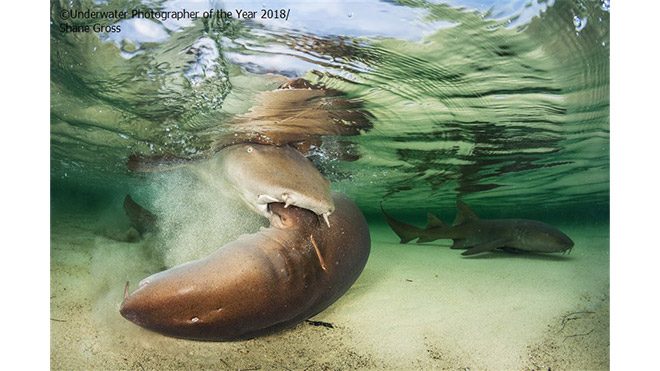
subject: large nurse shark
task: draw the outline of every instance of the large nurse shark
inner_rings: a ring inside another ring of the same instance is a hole
[[[221,171],[218,175],[226,180],[231,190],[256,212],[268,218],[270,226],[248,235],[244,235],[220,248],[209,256],[156,273],[142,280],[135,291],[129,294],[128,285],[119,311],[125,318],[142,327],[170,336],[196,340],[231,341],[251,338],[294,326],[327,308],[349,289],[361,273],[367,261],[371,246],[368,223],[355,203],[340,194],[331,194],[329,183],[303,155],[291,147],[247,143],[228,146],[210,161],[219,161]],[[135,228],[146,230],[157,223],[156,216],[127,197],[124,204],[126,212]],[[332,223],[327,219],[332,213]]]
[[[488,220],[479,218],[465,203],[458,201],[457,205],[458,213],[452,226],[448,226],[430,212],[428,216],[428,226],[424,229],[395,220],[380,207],[389,225],[399,237],[402,244],[417,239],[417,243],[428,242],[440,239],[453,239],[452,249],[466,249],[461,255],[468,256],[500,249],[508,251],[521,251],[547,253],[570,251],[575,244],[569,237],[553,226],[539,221],[522,219],[494,219]]]
[[[180,265],[143,279],[136,290],[129,295],[128,284],[120,310],[122,316],[142,327],[170,336],[198,340],[240,340],[270,333],[293,326],[325,309],[345,293],[356,280],[366,264],[370,250],[370,236],[366,220],[354,202],[339,194],[334,194],[333,199],[336,209],[336,218],[331,228],[325,225],[313,211],[293,206],[287,206],[283,203],[270,203],[268,207],[273,216],[269,227],[252,234],[244,235],[222,247],[208,257]]]

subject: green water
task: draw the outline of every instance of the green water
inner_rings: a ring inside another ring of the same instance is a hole
[[[51,1],[50,57],[51,117],[51,297],[51,368],[66,369],[607,369],[609,364],[609,1],[470,0],[410,1],[125,1]],[[307,137],[315,143],[308,157],[330,181],[333,191],[345,193],[358,204],[370,223],[371,254],[363,273],[347,293],[313,319],[336,324],[332,330],[302,323],[294,329],[244,342],[192,342],[158,335],[134,325],[118,315],[126,281],[134,285],[153,273],[209,254],[241,234],[257,232],[266,220],[227,196],[218,172],[208,161],[225,144],[245,134],[241,119],[263,104],[261,98],[292,79],[302,79],[330,93],[329,97],[313,98],[280,109],[282,120],[306,115],[305,106],[319,107],[331,118],[322,124],[340,134]],[[467,202],[481,217],[535,218],[555,225],[576,242],[571,254],[518,254],[494,253],[462,258],[448,240],[403,245],[381,217],[380,204],[399,220],[423,226],[429,210],[448,223],[454,218],[457,198]],[[265,6],[290,10],[289,20],[121,20],[61,19],[67,10],[151,10],[260,9]],[[128,240],[129,222],[121,206],[126,193],[157,215],[160,231],[137,242]],[[189,159],[186,165],[169,171],[145,173],[128,170],[129,156]],[[121,33],[61,32],[62,24],[121,27]]]
[[[279,2],[299,15],[288,24],[238,21],[151,22],[149,33],[138,33],[139,25],[124,24],[120,34],[59,33],[59,12],[64,9],[134,9],[140,3],[127,1],[51,3],[51,184],[54,206],[72,207],[75,202],[97,206],[129,191],[152,199],[154,178],[129,172],[125,163],[131,154],[154,155],[165,154],[194,159],[209,156],[217,139],[232,135],[231,119],[249,110],[257,93],[274,89],[273,76],[298,77],[340,92],[370,118],[370,127],[355,136],[324,136],[321,147],[310,157],[331,181],[333,189],[350,195],[368,215],[377,215],[380,201],[392,212],[415,215],[434,209],[451,218],[456,198],[462,198],[486,215],[528,216],[576,223],[608,219],[609,172],[609,2],[590,1],[522,2],[502,3],[485,1],[447,2],[404,1],[398,2],[340,2],[328,11],[298,2]],[[170,2],[144,2],[144,8],[168,9]],[[332,22],[315,22],[326,11],[334,17]],[[225,9],[236,4],[222,3]]]

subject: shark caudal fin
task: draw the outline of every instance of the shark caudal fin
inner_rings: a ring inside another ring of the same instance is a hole
[[[469,208],[467,204],[459,200],[457,203],[457,214],[455,219],[452,225],[455,226],[463,224],[467,222],[479,220],[479,217]]]
[[[400,243],[404,244],[419,237],[422,229],[396,220],[386,213],[383,208],[381,202],[380,206],[383,214],[388,224],[397,235],[400,239]]]

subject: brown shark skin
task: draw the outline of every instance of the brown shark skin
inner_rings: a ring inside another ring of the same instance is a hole
[[[346,292],[359,276],[367,261],[371,244],[367,223],[361,212],[353,202],[343,196],[334,194],[336,209],[332,227],[328,228],[314,212],[293,206],[286,208],[280,203],[274,203],[268,208],[281,219],[277,224],[250,235],[245,235],[221,248],[206,258],[184,264],[156,274],[141,281],[139,288],[125,298],[120,310],[124,317],[143,327],[169,336],[197,340],[229,341],[247,339],[293,326],[325,309]]]
[[[266,208],[267,204],[273,202],[287,202],[292,205],[310,210],[317,214],[329,216],[334,210],[329,181],[314,167],[313,163],[292,147],[288,146],[275,146],[255,144],[238,144],[223,149],[216,158],[221,162],[224,175],[234,189],[234,193],[239,194],[247,204],[257,212],[269,218],[270,214]],[[260,196],[265,199],[259,201]]]
[[[396,220],[389,215],[381,208],[388,224],[400,238],[402,244],[418,238],[418,243],[434,241],[440,239],[454,239],[453,249],[465,249],[462,255],[472,255],[498,249],[508,249],[520,251],[543,253],[549,253],[570,251],[574,245],[573,241],[566,235],[555,227],[539,221],[523,219],[480,219],[465,203],[458,201],[457,206],[459,211],[454,225],[450,226],[445,225],[436,218],[430,214],[429,220],[439,225],[430,225],[424,229]]]

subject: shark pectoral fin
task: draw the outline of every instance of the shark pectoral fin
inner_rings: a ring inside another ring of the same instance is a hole
[[[497,239],[494,240],[475,245],[462,253],[463,256],[468,256],[484,252],[491,251],[504,246],[510,241],[506,239]]]
[[[466,245],[466,240],[464,239],[454,239],[453,242],[452,246],[449,248],[454,249],[465,249],[468,248],[464,245]]]

